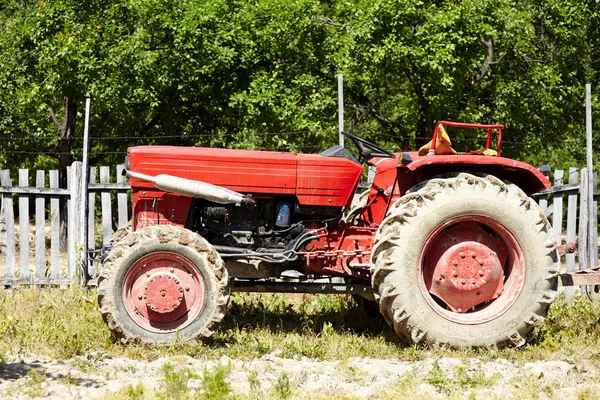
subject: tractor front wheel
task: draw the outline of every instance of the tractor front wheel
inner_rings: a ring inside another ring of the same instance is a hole
[[[108,326],[123,343],[134,342],[165,344],[177,341],[188,342],[208,337],[224,316],[229,297],[228,275],[220,256],[205,239],[187,229],[165,225],[148,227],[127,235],[113,247],[103,264],[98,280],[98,300],[101,313]]]
[[[518,346],[524,344],[526,335],[543,320],[549,305],[555,297],[558,271],[553,231],[536,203],[513,184],[506,183],[491,175],[475,176],[464,172],[450,177],[434,179],[421,183],[391,207],[376,236],[373,252],[374,265],[372,279],[374,293],[379,302],[381,313],[398,334],[416,343],[425,342],[441,346],[460,347],[500,347],[509,345]]]

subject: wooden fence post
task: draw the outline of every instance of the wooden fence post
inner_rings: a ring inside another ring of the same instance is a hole
[[[50,197],[50,208],[51,230],[51,245],[50,268],[50,282],[58,280],[60,275],[60,268],[59,264],[60,260],[60,198],[57,194]],[[59,173],[56,169],[49,172],[50,182],[50,189],[59,189]]]
[[[567,226],[566,243],[574,243],[576,240],[576,235],[577,203],[578,189],[568,191],[567,198]],[[565,255],[565,269],[567,273],[575,271],[575,253],[569,253]],[[570,167],[569,171],[568,184],[578,184],[578,169]],[[565,287],[565,298],[571,298],[574,294],[574,287]]]
[[[25,194],[20,194],[18,199],[19,209],[19,227],[20,235],[19,239],[20,259],[20,279],[22,283],[30,283],[29,243],[29,195]],[[29,186],[29,174],[27,169],[19,169],[18,171],[19,187],[23,187],[25,188]]]
[[[15,249],[16,245],[15,240],[14,206],[13,202],[12,193],[3,193],[2,197],[4,217],[6,225],[6,251],[7,257],[6,274],[4,284],[7,285],[12,285],[15,279],[14,271],[16,262]],[[10,176],[10,172],[7,170],[2,170],[0,173],[1,182],[3,187],[12,187],[12,182]]]
[[[127,203],[127,192],[118,191],[117,195],[118,213],[118,224],[117,229],[122,227],[126,225],[129,220],[128,216]],[[122,173],[125,168],[124,164],[118,164],[116,167],[117,174],[116,179],[117,184],[127,185],[127,179]]]
[[[104,190],[101,194],[102,220],[102,224],[103,238],[102,244],[106,246],[109,244],[112,236],[112,206],[111,201],[110,192]],[[110,167],[106,166],[100,166],[100,180],[101,184],[110,184]]]
[[[35,241],[36,239],[35,263],[36,264],[34,282],[38,284],[44,281],[45,275],[45,261],[46,257],[45,250],[45,199],[42,195],[36,193],[35,204],[35,210],[36,232]],[[36,188],[41,189],[45,188],[45,171],[39,169],[36,173]]]
[[[589,223],[588,188],[589,181],[587,168],[583,168],[581,171],[580,196],[580,207],[579,230],[578,255],[579,269],[589,269],[588,233]]]
[[[88,227],[88,250],[96,250],[95,231],[95,214],[96,196],[96,192],[90,190],[88,193]],[[89,167],[89,185],[95,185],[97,178],[97,167]],[[88,271],[89,277],[93,282],[96,278],[95,265],[93,261],[88,263]]]
[[[83,170],[81,161],[76,161],[71,165],[70,194],[70,203],[68,219],[69,223],[68,238],[69,247],[68,250],[68,272],[69,278],[73,279],[78,272],[81,280],[85,280],[85,276],[83,276],[80,263],[83,259],[82,250],[83,230],[81,217],[83,203],[81,185],[82,187],[82,176]]]
[[[562,244],[562,223],[563,217],[562,213],[563,205],[563,201],[562,192],[558,191],[553,194],[553,210],[552,221],[554,233],[555,233],[556,245],[559,246]],[[563,184],[564,170],[556,170],[554,176],[554,188],[559,189]]]

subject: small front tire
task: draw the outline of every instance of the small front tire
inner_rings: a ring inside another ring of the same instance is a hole
[[[229,283],[227,271],[220,256],[204,238],[186,229],[172,226],[160,225],[145,228],[127,235],[113,247],[103,264],[98,280],[98,300],[101,313],[109,328],[123,343],[136,342],[155,344],[166,344],[178,341],[192,342],[209,337],[224,316],[229,298]]]

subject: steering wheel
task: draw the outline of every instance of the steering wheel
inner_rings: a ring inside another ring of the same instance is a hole
[[[395,158],[395,155],[389,151],[377,145],[359,137],[344,131],[341,131],[342,134],[352,140],[358,149],[360,158],[366,161],[374,157],[389,158]]]

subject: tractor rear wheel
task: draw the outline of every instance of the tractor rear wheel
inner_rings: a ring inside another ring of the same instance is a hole
[[[127,235],[114,246],[105,260],[98,278],[98,300],[101,313],[108,326],[123,343],[138,342],[156,344],[165,344],[177,341],[190,342],[209,337],[219,322],[223,319],[229,298],[229,283],[227,271],[221,258],[208,242],[200,236],[184,228],[162,225],[145,228]]]
[[[518,346],[524,344],[526,335],[543,321],[546,312],[556,293],[558,266],[553,230],[535,202],[513,184],[506,183],[491,175],[475,176],[464,172],[443,178],[433,179],[419,184],[392,206],[377,232],[373,252],[372,284],[382,315],[398,334],[416,343],[429,343],[440,346],[459,347],[501,347],[509,345]]]

